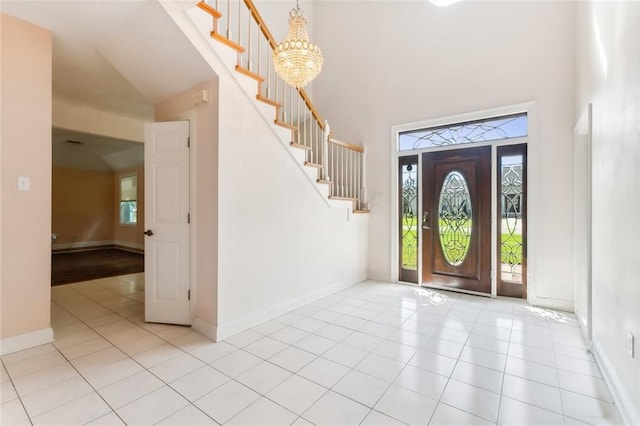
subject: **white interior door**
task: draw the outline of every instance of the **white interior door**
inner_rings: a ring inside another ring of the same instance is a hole
[[[189,121],[147,123],[145,127],[145,302],[145,321],[187,325],[191,323],[190,304],[189,243],[189,151],[188,147],[189,129]]]

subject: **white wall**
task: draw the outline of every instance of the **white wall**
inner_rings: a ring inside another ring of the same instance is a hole
[[[217,173],[217,249],[211,262],[217,262],[217,322],[208,324],[215,325],[215,338],[222,339],[321,296],[366,278],[368,215],[351,215],[349,202],[338,208],[331,208],[315,186],[315,179],[310,179],[302,170],[302,152],[290,153],[291,132],[273,125],[274,108],[255,100],[257,82],[235,72],[236,53],[209,37],[211,19],[196,10],[184,12],[167,4],[167,10],[218,75],[218,95],[209,101],[218,103],[216,140],[218,163],[210,165]],[[299,153],[298,163],[293,157]]]
[[[339,288],[361,281],[366,278],[367,240],[367,216],[350,214],[350,207],[329,207],[289,154],[287,148],[241,90],[221,77],[220,83],[219,184],[219,213],[218,338],[222,338]]]
[[[390,168],[391,144],[390,129],[393,125],[535,101],[537,120],[532,123],[533,139],[529,147],[529,293],[531,301],[543,305],[571,309],[573,297],[571,269],[571,151],[574,117],[574,60],[575,2],[461,2],[445,8],[436,7],[425,1],[334,2],[321,1],[314,4],[315,38],[325,54],[324,69],[314,84],[314,101],[329,121],[335,134],[348,141],[365,143],[368,148],[368,186],[372,207],[369,229],[368,278],[395,281],[391,274],[391,239],[390,208],[396,202],[389,197],[392,183]]]
[[[210,338],[215,338],[215,329],[217,322],[217,314],[218,238],[218,148],[217,144],[218,136],[218,81],[216,77],[196,85],[192,88],[176,94],[155,105],[156,121],[167,121],[182,118],[184,113],[190,117],[191,135],[190,167],[191,181],[190,185],[191,221],[190,247],[191,253],[191,288],[193,292],[193,327]],[[193,101],[196,95],[203,90],[207,90],[209,94],[209,102],[195,105]]]
[[[628,352],[628,332],[640,338],[640,287],[637,280],[640,275],[640,222],[638,218],[640,203],[638,184],[640,178],[640,49],[640,2],[586,2],[579,4],[577,34],[577,113],[582,112],[590,101],[593,105],[592,222],[593,249],[592,272],[593,298],[593,347],[601,368],[607,377],[621,412],[628,424],[640,424],[640,362],[639,345],[635,345],[636,355],[633,359]]]

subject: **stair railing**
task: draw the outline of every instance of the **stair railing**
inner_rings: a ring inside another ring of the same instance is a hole
[[[354,211],[360,212],[367,211],[364,161],[365,153],[363,147],[336,140],[331,136],[328,123],[323,120],[304,89],[296,89],[287,84],[276,72],[272,60],[273,52],[277,45],[275,40],[252,0],[211,0],[201,2],[198,6],[213,16],[213,29],[210,35],[237,51],[237,60],[236,70],[255,79],[259,84],[256,98],[274,106],[276,110],[274,123],[290,129],[292,134],[291,146],[306,150],[305,165],[318,168],[318,182],[328,184],[330,198],[354,200]]]

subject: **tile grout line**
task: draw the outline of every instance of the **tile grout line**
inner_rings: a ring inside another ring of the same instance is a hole
[[[130,359],[141,367],[150,374],[152,375],[174,391],[197,409],[205,415],[215,421],[215,420],[197,406],[168,383],[158,376],[156,374],[140,363],[134,358],[122,350],[118,345],[113,343],[105,336],[96,331],[96,333],[99,335],[123,353]],[[67,361],[78,373],[83,379],[105,403],[120,420],[125,424],[126,423],[120,416],[116,409],[109,404],[102,396],[98,390],[94,388],[92,384],[88,382],[82,373],[73,365],[71,361],[66,358],[55,345],[53,345]],[[88,324],[64,307],[58,304],[60,308],[65,310],[72,316],[95,332],[93,327]],[[178,347],[169,341],[159,336],[152,332],[148,332],[157,337],[188,355],[193,356],[189,353]],[[156,389],[128,402],[121,407],[119,409],[136,401],[158,390]],[[112,384],[118,383],[128,379],[131,375],[113,383]],[[115,363],[121,361],[119,360],[100,367],[98,369]],[[122,317],[125,319],[139,327],[138,325],[129,319]],[[105,307],[107,309],[111,310],[111,312],[121,316],[119,313]],[[195,358],[207,365],[209,364],[194,356]],[[165,417],[167,418],[176,413],[174,412]],[[95,302],[104,307],[100,302],[96,301]],[[210,367],[215,369],[215,367],[210,366]],[[227,375],[222,372],[219,373],[223,374]],[[165,420],[163,418],[159,421]],[[176,411],[180,411],[182,408]]]
[[[4,361],[0,360],[0,362],[2,366],[5,370],[13,388],[19,401],[30,424],[33,425],[33,421],[31,420],[31,416],[24,405],[22,398],[18,392],[10,373],[9,372],[4,363]]]

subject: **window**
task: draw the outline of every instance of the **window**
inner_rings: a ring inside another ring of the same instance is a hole
[[[400,281],[418,283],[418,219],[418,193],[419,189],[418,184],[418,156],[412,156],[402,157],[399,159],[400,173],[399,191],[400,195],[400,220],[399,224],[400,236]]]
[[[498,295],[526,298],[526,262],[527,258],[526,247],[527,234],[526,229],[527,147],[524,143],[517,145],[501,146],[497,149],[498,195],[498,246]]]
[[[527,136],[527,113],[520,113],[510,115],[490,118],[454,124],[450,124],[423,129],[399,132],[399,151],[406,151],[462,144],[467,144],[514,138]]]
[[[131,176],[122,176],[120,179],[120,224],[125,225],[133,225],[137,224],[137,175]]]

